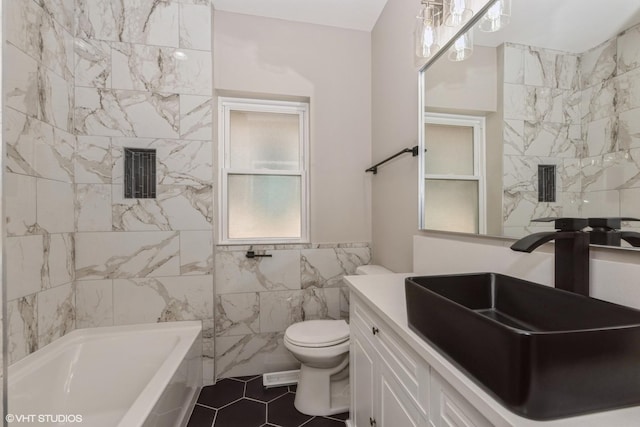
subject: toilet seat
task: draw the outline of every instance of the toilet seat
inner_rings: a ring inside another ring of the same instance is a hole
[[[343,320],[311,320],[294,324],[288,327],[285,332],[285,339],[294,345],[301,347],[315,348],[335,346],[348,341],[350,333],[348,324]]]

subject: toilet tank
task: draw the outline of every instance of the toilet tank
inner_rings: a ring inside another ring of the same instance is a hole
[[[385,274],[392,274],[393,272],[380,265],[363,265],[356,268],[355,274],[360,275],[364,275]]]

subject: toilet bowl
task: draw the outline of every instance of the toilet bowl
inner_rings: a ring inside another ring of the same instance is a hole
[[[343,320],[311,320],[293,324],[286,329],[284,339],[284,345],[301,364],[294,405],[298,411],[308,415],[330,415],[345,412],[349,410],[348,358],[349,354],[349,325]]]
[[[310,320],[293,324],[286,329],[284,339],[284,345],[301,364],[294,405],[299,412],[309,415],[324,416],[347,412],[350,404],[349,375],[349,325],[343,320]],[[392,272],[380,266],[368,265],[359,267],[355,274],[387,274]]]

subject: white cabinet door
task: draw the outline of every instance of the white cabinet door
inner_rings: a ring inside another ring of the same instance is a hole
[[[417,427],[426,424],[420,413],[413,404],[411,399],[407,396],[388,366],[381,362],[380,367],[380,404],[379,413],[375,427]]]
[[[492,427],[491,423],[462,396],[445,380],[437,372],[432,372],[430,380],[430,396],[431,400],[430,411],[430,419],[433,426],[440,427]]]
[[[351,399],[351,420],[355,423],[353,427],[366,427],[371,425],[371,421],[375,418],[374,411],[376,406],[375,403],[376,396],[375,389],[376,358],[378,357],[370,344],[365,338],[361,337],[356,328],[351,328],[351,335],[352,342],[351,351],[351,379],[352,383],[351,388],[352,394]]]

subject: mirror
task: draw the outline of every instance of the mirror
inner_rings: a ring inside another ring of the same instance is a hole
[[[496,32],[479,32],[480,17],[475,17],[467,26],[473,33],[473,54],[463,61],[453,62],[446,53],[453,43],[441,47],[440,55],[429,61],[421,71],[420,110],[424,113],[420,131],[420,228],[511,237],[517,238],[534,232],[553,229],[553,223],[538,223],[530,220],[542,217],[640,217],[640,3],[627,0],[611,0],[605,3],[593,0],[512,0],[511,18],[507,26]],[[640,230],[640,222],[623,222],[624,229]]]

